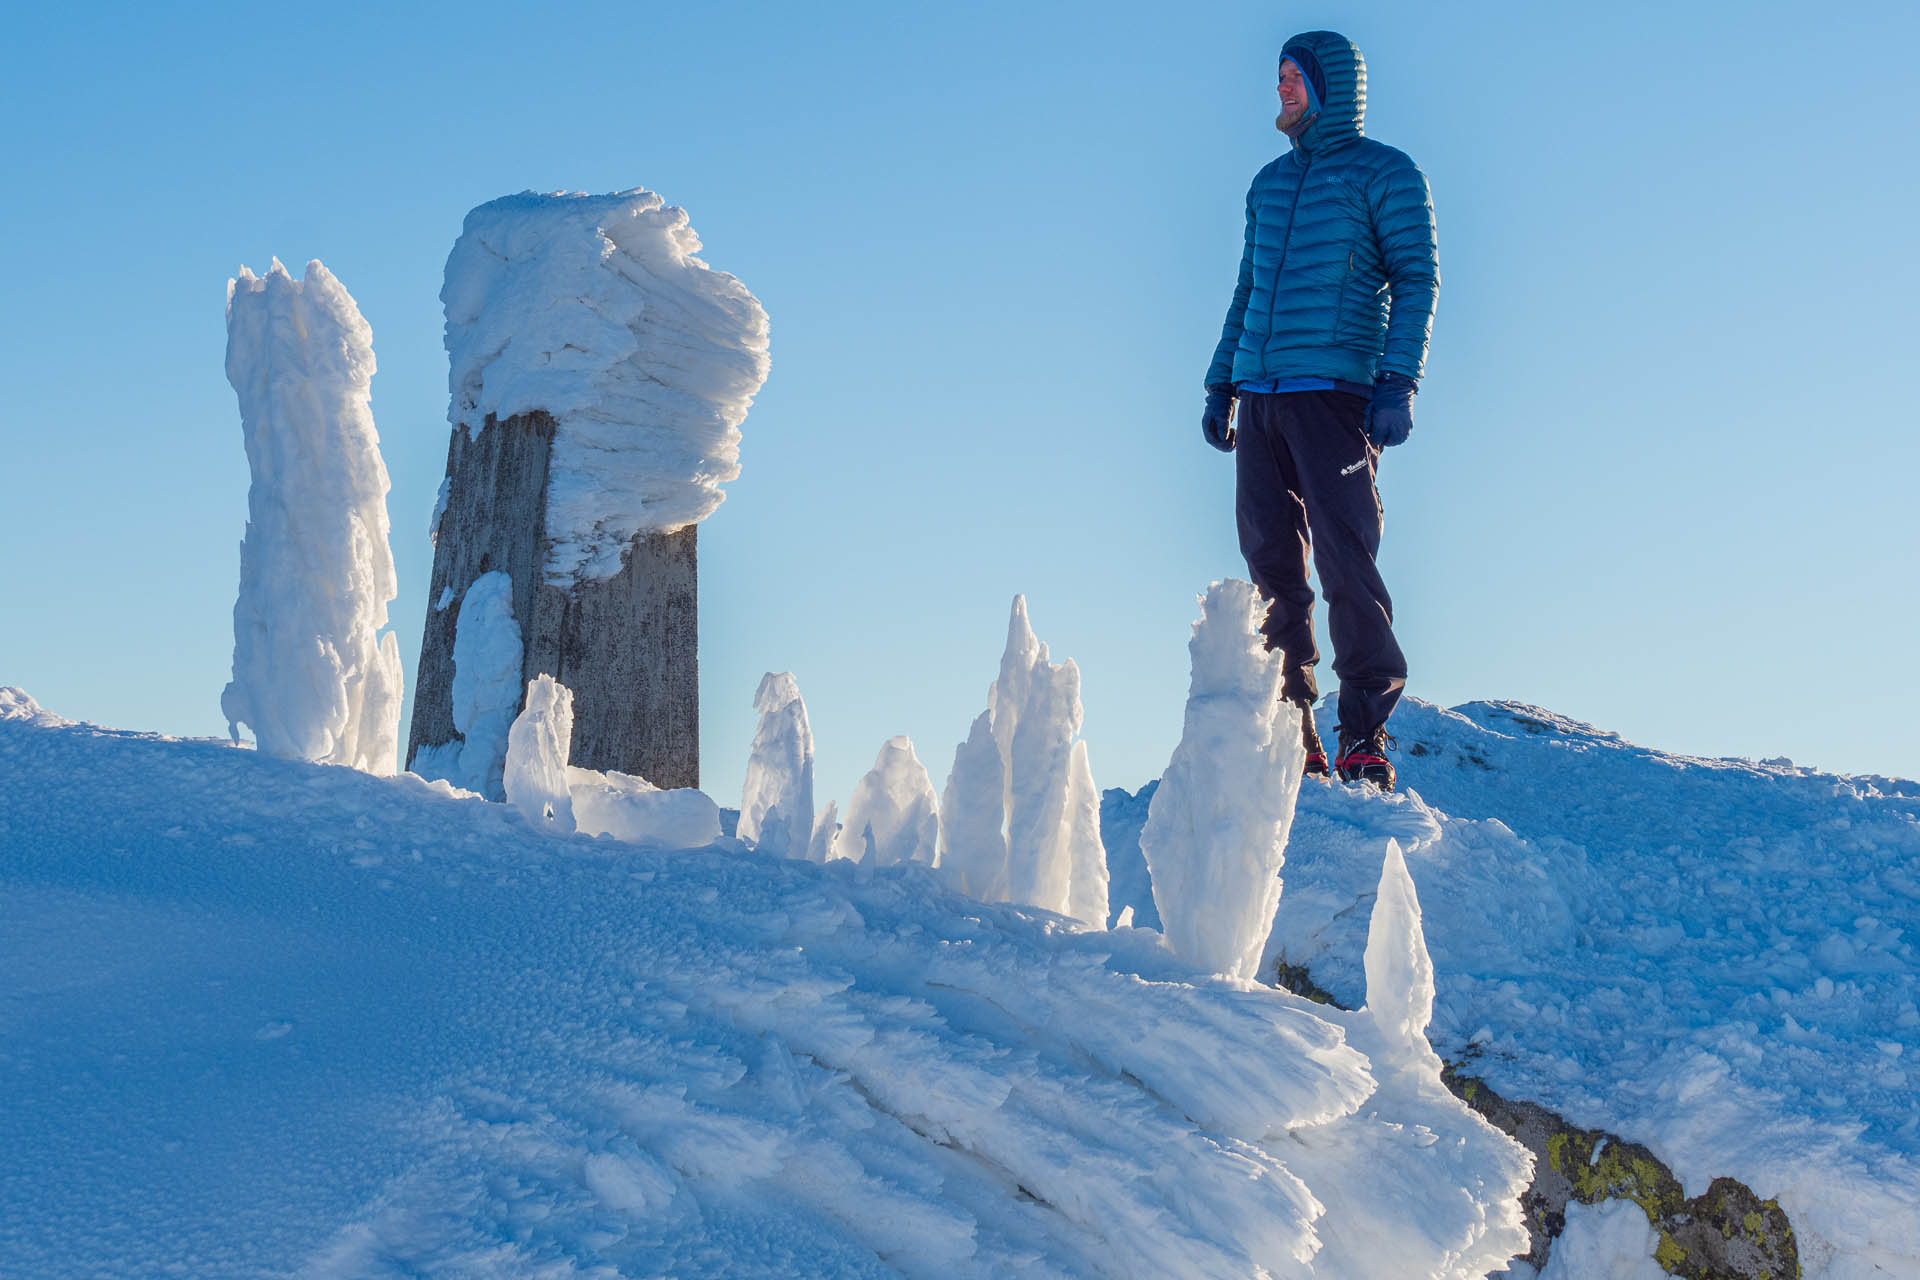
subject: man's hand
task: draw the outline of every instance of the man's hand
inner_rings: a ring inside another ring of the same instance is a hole
[[[1202,421],[1203,436],[1210,445],[1223,452],[1231,452],[1235,444],[1235,434],[1230,424],[1233,415],[1234,397],[1230,387],[1213,387],[1208,390]]]
[[[1378,449],[1405,443],[1412,430],[1412,400],[1417,388],[1417,382],[1401,373],[1382,373],[1375,382],[1365,421],[1365,432],[1369,441]]]

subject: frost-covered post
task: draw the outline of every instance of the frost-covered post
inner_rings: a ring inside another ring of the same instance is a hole
[[[295,282],[276,257],[264,277],[243,268],[228,284],[226,373],[238,397],[251,480],[234,621],[233,675],[220,700],[235,738],[242,722],[252,728],[259,751],[273,756],[352,766],[383,775],[396,771],[403,681],[396,637],[384,629],[397,587],[386,506],[389,482],[370,408],[370,384],[375,368],[370,329],[342,284],[316,259]]]
[[[649,191],[636,190],[603,196],[522,193],[473,209],[448,260],[445,284],[452,432],[445,483],[433,518],[434,558],[408,759],[428,769],[458,737],[453,696],[459,604],[477,578],[499,571],[511,578],[511,612],[524,637],[518,686],[549,673],[575,695],[570,759],[579,767],[637,775],[663,788],[698,786],[697,526],[723,501],[722,484],[738,476],[739,426],[769,369],[767,314],[737,278],[708,268],[686,214]]]

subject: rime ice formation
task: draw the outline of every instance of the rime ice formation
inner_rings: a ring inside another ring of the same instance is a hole
[[[1267,650],[1257,628],[1259,601],[1250,583],[1229,579],[1210,586],[1189,646],[1193,671],[1183,733],[1152,801],[1140,839],[1165,937],[1176,952],[1194,962],[1245,981],[1255,975],[1280,895],[1279,871],[1305,763],[1297,709],[1280,699],[1281,655]]]
[[[805,858],[814,827],[814,744],[806,708],[792,673],[766,673],[756,693],[754,706],[761,716],[746,771],[737,834],[741,840],[754,844],[763,852],[786,857]]]
[[[718,806],[700,790],[689,788],[659,789],[644,779],[614,771],[601,772],[568,766],[567,778],[576,830],[587,835],[605,834],[629,843],[672,849],[697,848],[712,844],[722,835]]]
[[[988,709],[958,748],[947,791],[954,810],[941,818],[956,834],[947,841],[956,864],[946,870],[949,881],[982,899],[1015,901],[1070,915],[1097,929],[1107,925],[1107,861],[1098,826],[1099,802],[1083,742],[1076,741],[1082,722],[1078,669],[1071,659],[1056,666],[1029,626],[1024,596],[1014,597],[998,678],[988,691]],[[998,759],[999,788],[989,780],[996,768],[986,757],[990,746]]]
[[[939,832],[937,800],[930,780],[906,735],[890,738],[879,752],[874,768],[858,782],[833,847],[835,857],[849,859],[871,867],[884,867],[910,862],[932,865],[936,860]]]
[[[575,831],[568,764],[573,723],[572,692],[544,673],[528,683],[524,707],[511,726],[504,771],[504,790],[507,801],[515,806],[531,824],[559,835]]]
[[[983,901],[1005,901],[1007,897],[1007,844],[1004,830],[1005,770],[992,729],[992,711],[984,711],[975,719],[966,741],[957,748],[954,764],[941,799],[941,873],[955,889]]]
[[[638,189],[607,195],[520,193],[471,210],[447,263],[444,289],[452,423],[476,435],[487,420],[542,410],[555,419],[546,508],[549,581],[607,577],[619,571],[621,553],[641,531],[670,531],[707,518],[723,499],[721,485],[738,476],[739,427],[769,370],[767,315],[752,294],[732,275],[712,270],[696,255],[702,246],[684,211],[649,191]]]
[[[1363,960],[1368,993],[1366,1007],[1383,1039],[1403,1047],[1408,1054],[1425,1054],[1436,1077],[1442,1064],[1429,1047],[1424,1031],[1431,1020],[1434,995],[1434,970],[1424,939],[1416,891],[1398,842],[1388,839]]]
[[[1109,917],[1109,875],[1101,828],[1101,798],[1092,774],[1085,740],[1072,744],[1063,827],[1065,857],[1069,867],[1069,890],[1066,914],[1094,928],[1105,928]]]
[[[385,499],[390,486],[370,408],[370,383],[376,367],[369,328],[344,286],[316,259],[296,282],[277,259],[258,278],[243,266],[228,285],[226,374],[237,395],[252,481],[234,619],[233,676],[220,701],[235,739],[243,722],[252,729],[259,750],[274,756],[345,765],[384,775],[396,771],[403,679],[395,635],[380,634],[397,591]]]
[[[831,800],[817,818],[805,852],[806,860],[818,864],[823,864],[831,858],[840,827],[837,802]]]
[[[524,649],[521,629],[512,612],[512,580],[504,571],[492,571],[477,578],[460,602],[453,655],[455,672],[452,688],[453,720],[458,737],[447,743],[417,751],[411,771],[425,778],[442,778],[494,801],[504,800],[503,775],[508,735],[518,710]]]

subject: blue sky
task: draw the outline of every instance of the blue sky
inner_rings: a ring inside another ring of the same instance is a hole
[[[0,60],[3,419],[0,423],[0,675],[66,715],[181,734],[219,734],[248,481],[235,402],[222,374],[224,281],[242,263],[326,261],[369,317],[401,593],[392,610],[407,670],[415,668],[431,557],[424,533],[447,449],[440,274],[466,209],[512,190],[652,188],[690,211],[712,265],[742,277],[773,317],[773,373],[744,428],[743,475],[701,534],[705,784],[736,803],[762,671],[797,673],[819,738],[819,795],[844,799],[887,735],[907,732],[940,785],[995,670],[1010,596],[1026,592],[1039,637],[1083,668],[1089,750],[1100,785],[1135,787],[1160,771],[1179,733],[1196,592],[1244,569],[1233,540],[1230,462],[1199,441],[1200,383],[1234,279],[1246,182],[1283,144],[1272,128],[1275,53],[1292,31],[1331,26],[1353,36],[1370,60],[1369,131],[1422,163],[1438,206],[1444,287],[1413,440],[1385,457],[1386,569],[1418,697],[1530,700],[1664,748],[1920,776],[1920,699],[1902,657],[1915,649],[1916,437],[1912,226],[1920,195],[1908,61],[1920,21],[1906,5],[1274,5],[1219,2],[1177,16],[1164,5],[566,5],[112,6],[14,15]]]

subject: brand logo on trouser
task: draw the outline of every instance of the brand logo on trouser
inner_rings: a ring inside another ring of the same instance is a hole
[[[1348,466],[1341,469],[1340,474],[1343,477],[1351,475],[1367,466],[1368,460],[1367,456],[1362,456],[1359,460]]]

